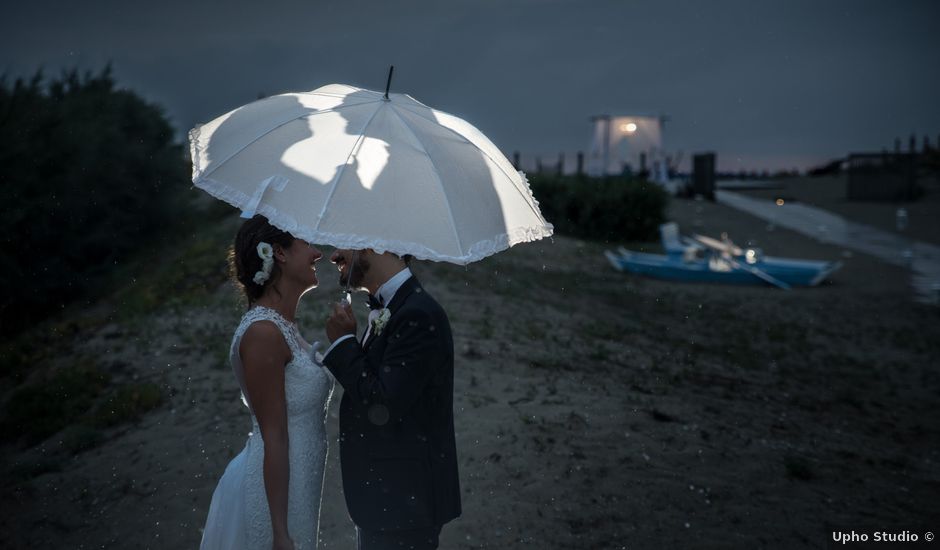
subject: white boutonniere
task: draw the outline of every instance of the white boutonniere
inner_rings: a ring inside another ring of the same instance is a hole
[[[390,317],[390,311],[386,308],[380,309],[379,315],[375,317],[372,321],[372,325],[371,329],[372,333],[377,336],[381,333],[384,327],[387,323]]]

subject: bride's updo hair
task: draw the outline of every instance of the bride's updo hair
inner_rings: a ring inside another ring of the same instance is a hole
[[[265,217],[259,214],[245,221],[240,228],[236,236],[234,244],[229,253],[229,267],[231,275],[242,289],[250,305],[262,296],[265,287],[273,284],[279,277],[281,272],[276,260],[272,266],[270,276],[263,284],[259,284],[254,281],[255,274],[262,269],[263,261],[259,255],[257,249],[259,243],[264,242],[272,246],[279,245],[283,248],[289,248],[295,239],[290,233],[281,230],[271,225]]]

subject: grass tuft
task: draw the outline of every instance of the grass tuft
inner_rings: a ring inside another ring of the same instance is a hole
[[[91,364],[90,360],[84,358],[78,365],[56,371],[49,379],[33,382],[15,390],[5,405],[3,419],[0,423],[0,431],[7,440],[17,440],[21,438],[28,444],[34,444],[59,431],[74,421],[76,417],[83,415],[92,407],[96,399],[106,388],[110,376]]]
[[[163,399],[160,387],[152,383],[140,383],[122,386],[100,403],[95,412],[92,421],[94,425],[101,427],[111,427],[122,423],[136,421],[145,413],[161,404]]]

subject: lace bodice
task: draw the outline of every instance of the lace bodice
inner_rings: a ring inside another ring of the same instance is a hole
[[[292,357],[285,367],[285,388],[289,420],[298,415],[318,411],[325,412],[333,385],[332,377],[311,358],[311,346],[301,336],[296,324],[290,322],[274,310],[263,306],[255,306],[245,313],[233,336],[230,351],[231,364],[242,393],[242,398],[252,413],[252,421],[256,422],[245,383],[243,367],[239,355],[239,348],[243,335],[251,324],[260,321],[270,321],[276,325],[284,337],[291,353]],[[330,387],[324,391],[325,385]]]

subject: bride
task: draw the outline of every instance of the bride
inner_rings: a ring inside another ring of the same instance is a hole
[[[229,359],[254,425],[245,447],[228,465],[213,494],[201,544],[201,549],[316,549],[322,486],[327,446],[325,423],[333,382],[326,370],[318,366],[311,357],[316,349],[302,339],[294,319],[300,297],[318,284],[315,264],[323,255],[317,248],[274,227],[263,216],[257,215],[244,223],[238,232],[230,259],[237,279],[247,298],[249,306],[233,336]]]

